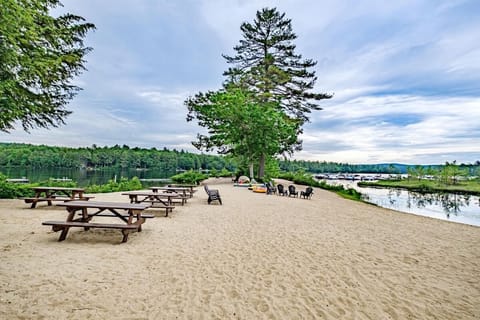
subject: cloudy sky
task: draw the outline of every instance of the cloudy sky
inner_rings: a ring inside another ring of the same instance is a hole
[[[285,0],[273,1],[251,0],[132,0],[63,0],[64,11],[80,15],[96,25],[97,29],[87,35],[87,44],[95,49],[87,57],[87,71],[74,82],[84,89],[67,107],[74,112],[60,128],[32,130],[29,135],[19,128],[9,134],[0,133],[0,141],[69,146],[104,146],[123,145],[196,151],[190,143],[202,129],[192,122],[186,122],[186,108],[182,103],[187,97],[201,91],[220,89],[223,80],[222,73],[228,66],[220,54],[233,55],[233,48],[241,38],[239,26],[245,21],[252,22],[256,11],[264,7],[276,7],[292,20],[293,29],[297,36],[297,52],[318,62],[315,68],[317,76],[316,91],[335,94],[332,99],[322,101],[323,110],[312,113],[303,135],[303,150],[292,157],[297,159],[359,163],[397,162],[411,164],[437,164],[453,161],[472,163],[480,158],[480,1],[432,0],[375,1],[371,0]]]

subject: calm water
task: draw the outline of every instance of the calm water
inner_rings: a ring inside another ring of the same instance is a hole
[[[451,193],[433,194],[426,194],[398,189],[359,187],[356,182],[348,182],[344,180],[327,180],[327,183],[336,184],[341,184],[349,188],[353,188],[364,194],[364,200],[382,207],[393,209],[398,211],[420,215],[443,220],[472,225],[480,226],[480,197],[468,195],[460,195]]]
[[[42,169],[26,168],[14,168],[0,167],[0,172],[12,179],[25,177],[29,179],[30,182],[37,182],[47,180],[50,178],[62,179],[60,178],[68,178],[76,181],[78,185],[83,187],[92,184],[104,184],[116,177],[117,181],[122,177],[131,178],[136,176],[141,179],[163,179],[168,178],[176,174],[176,172],[168,172],[160,170],[149,170],[145,171],[132,169],[124,170],[119,169],[113,170],[88,170],[61,168]],[[149,182],[141,182],[148,187]]]

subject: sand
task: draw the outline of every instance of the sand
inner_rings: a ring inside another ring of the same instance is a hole
[[[119,230],[94,229],[87,232],[77,228],[71,230],[65,242],[57,242],[59,234],[42,225],[42,221],[66,219],[65,208],[41,206],[33,210],[20,200],[0,200],[0,319],[450,319],[480,319],[480,228],[402,213],[344,199],[327,191],[316,189],[311,200],[256,194],[244,188],[233,187],[227,180],[209,180],[210,188],[219,189],[224,205],[207,205],[207,196],[201,187],[185,206],[177,206],[168,218],[161,211],[153,211],[158,217],[146,221],[142,232],[131,234],[127,243],[121,243],[122,236]],[[120,193],[95,194],[95,200],[126,202],[128,198]]]

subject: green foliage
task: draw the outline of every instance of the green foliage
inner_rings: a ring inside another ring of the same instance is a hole
[[[191,170],[177,175],[171,177],[171,180],[175,181],[175,182],[183,184],[198,184],[199,182],[204,180],[208,178],[208,175],[198,172]]]
[[[440,178],[443,183],[447,185],[453,185],[458,184],[460,177],[464,177],[468,175],[467,169],[463,169],[456,165],[456,161],[451,162],[453,163],[446,162],[445,166],[440,170]]]
[[[280,174],[279,164],[278,160],[272,157],[273,158],[267,158],[266,164],[265,167],[265,174],[263,179],[259,179],[262,181],[271,181],[274,177],[278,177]]]
[[[188,121],[197,118],[199,125],[209,128],[209,135],[198,135],[198,140],[193,144],[199,149],[209,151],[216,147],[223,154],[231,154],[241,162],[250,163],[257,161],[263,156],[271,157],[289,150],[289,146],[297,139],[298,121],[290,118],[278,110],[278,104],[272,103],[266,103],[260,104],[256,102],[256,98],[247,92],[236,88],[232,88],[215,92],[200,93],[185,102],[189,109]]]
[[[49,180],[46,180],[35,183],[36,184],[40,186],[60,187],[66,187],[70,188],[77,187],[77,183],[73,181],[60,181],[52,179],[47,179]]]
[[[35,127],[55,127],[64,123],[64,118],[71,113],[64,108],[81,88],[71,84],[72,77],[79,75],[85,68],[84,56],[92,49],[83,46],[83,39],[88,32],[96,27],[92,23],[85,23],[82,17],[67,13],[57,17],[50,16],[48,11],[62,4],[57,0],[2,0],[0,7],[0,111],[0,131],[8,132],[13,129],[15,121],[20,121],[25,131]]]
[[[118,182],[113,180],[109,180],[108,184],[98,185],[92,185],[87,187],[86,190],[87,193],[104,193],[124,191],[137,190],[142,189],[142,185],[140,180],[136,176],[130,179],[122,177]]]
[[[21,197],[34,196],[34,192],[29,188],[33,185],[12,183],[6,181],[7,177],[1,173],[0,174],[0,198],[4,198],[5,199]]]
[[[233,173],[225,168],[221,168],[223,169],[218,173],[217,177],[230,177],[234,174]]]
[[[42,181],[35,183],[30,183],[26,184],[22,183],[14,183],[6,181],[7,177],[0,173],[0,198],[9,198],[28,197],[32,197],[35,193],[30,189],[33,187],[40,186],[63,187],[77,187],[76,183],[71,181],[57,181],[50,179]]]

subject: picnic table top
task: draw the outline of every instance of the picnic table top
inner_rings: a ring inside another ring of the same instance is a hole
[[[192,184],[171,184],[168,186],[173,187],[182,187],[189,188],[198,187],[198,185]]]
[[[176,197],[181,196],[175,193],[171,193],[161,192],[161,193],[150,191],[130,191],[122,193],[122,195],[127,195],[154,196]]]
[[[84,191],[86,190],[82,188],[62,187],[58,187],[42,186],[39,186],[35,187],[31,187],[31,189],[36,190],[44,190],[61,191]]]
[[[154,186],[149,188],[149,189],[156,190],[172,190],[189,191],[190,189],[191,188],[181,187],[166,187],[168,186],[158,187]]]
[[[145,210],[151,206],[147,204],[135,204],[129,203],[111,202],[89,201],[78,200],[76,201],[70,201],[63,203],[57,204],[57,206],[71,207],[82,208],[87,208],[110,209],[123,209],[127,210],[131,209],[136,210]]]

